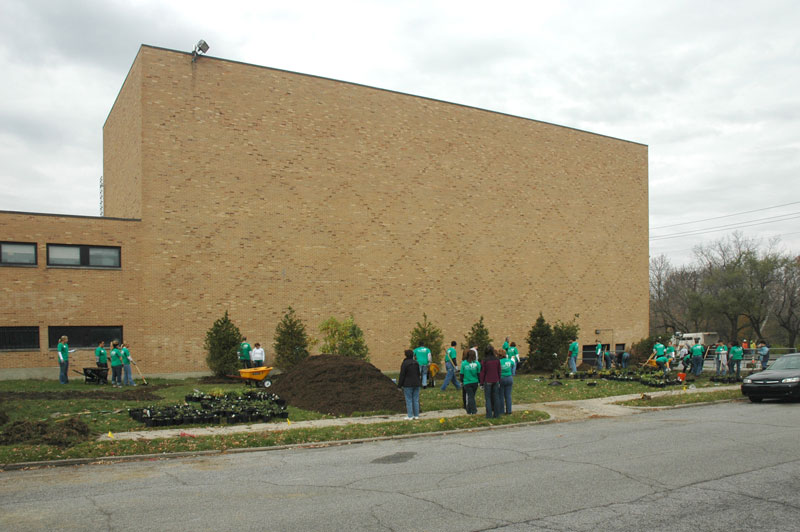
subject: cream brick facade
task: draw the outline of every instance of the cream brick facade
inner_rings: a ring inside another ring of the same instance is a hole
[[[120,272],[58,271],[44,267],[41,253],[38,268],[0,268],[3,290],[15,304],[0,313],[0,325],[50,324],[55,317],[76,323],[113,316],[150,372],[204,371],[203,334],[226,310],[251,342],[261,341],[270,357],[273,332],[286,307],[292,305],[313,333],[326,317],[353,315],[365,333],[373,363],[383,369],[396,369],[415,323],[425,314],[458,342],[482,314],[495,341],[509,335],[526,351],[524,338],[541,310],[550,322],[580,314],[581,344],[593,343],[598,328],[603,343],[632,343],[648,334],[648,199],[647,146],[560,126],[359,85],[207,57],[192,62],[190,54],[142,46],[104,127],[105,215],[134,221],[0,214],[1,241],[63,239],[67,226],[86,244],[120,243],[123,257]],[[0,353],[0,368],[53,365],[53,353]],[[38,301],[69,303],[58,310]],[[114,294],[105,301],[99,301],[108,289]]]

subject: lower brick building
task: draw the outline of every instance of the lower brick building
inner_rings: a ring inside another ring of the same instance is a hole
[[[533,120],[380,89],[209,57],[142,45],[104,126],[104,216],[98,218],[0,211],[0,293],[5,301],[0,313],[0,369],[4,378],[26,375],[57,376],[53,338],[67,331],[75,348],[101,337],[124,337],[141,366],[151,373],[205,373],[204,333],[226,310],[250,341],[264,343],[269,359],[275,326],[291,304],[313,335],[325,318],[353,316],[364,331],[373,363],[384,370],[397,369],[413,328],[424,312],[451,339],[460,341],[481,315],[498,344],[508,335],[524,348],[525,335],[541,311],[549,321],[578,319],[582,344],[631,344],[648,334],[648,234],[647,149],[645,145]],[[93,362],[91,344],[73,354],[73,367]]]

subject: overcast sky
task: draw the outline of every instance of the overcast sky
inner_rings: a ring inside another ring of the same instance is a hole
[[[208,55],[368,85],[536,119],[647,144],[649,152],[651,238],[728,225],[725,231],[651,240],[651,257],[665,252],[676,264],[690,260],[693,246],[725,236],[739,223],[759,224],[739,228],[746,236],[765,239],[779,235],[784,249],[800,253],[800,4],[795,0],[725,1],[496,1],[292,1],[0,0],[0,210],[99,215],[99,178],[102,173],[102,126],[141,44],[189,51],[201,37],[211,45]]]

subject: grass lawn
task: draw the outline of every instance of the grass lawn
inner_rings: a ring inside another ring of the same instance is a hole
[[[149,386],[118,388],[85,384],[76,378],[69,385],[61,385],[56,381],[34,380],[0,381],[0,410],[6,414],[11,422],[20,420],[62,422],[74,417],[85,422],[93,435],[138,430],[152,430],[130,418],[127,409],[149,406],[183,404],[185,396],[197,389],[205,392],[220,391],[239,391],[246,388],[240,383],[205,384],[196,379],[177,380],[149,379]],[[267,446],[428,432],[532,421],[547,418],[543,412],[516,412],[499,420],[487,420],[482,416],[462,416],[443,420],[422,420],[415,422],[396,421],[376,424],[308,429],[298,428],[268,433],[255,433],[193,438],[188,437],[150,441],[88,441],[65,447],[41,444],[20,443],[0,446],[0,464],[40,460],[85,457],[94,457]],[[636,382],[620,382],[597,379],[578,380],[562,379],[562,386],[549,386],[549,375],[518,375],[515,379],[513,395],[515,404],[581,399],[647,392],[654,390]],[[461,393],[451,387],[442,393],[439,379],[436,387],[421,391],[421,404],[423,411],[461,408]],[[298,421],[331,417],[289,406],[289,420]],[[482,391],[478,390],[477,400],[479,407],[484,404]],[[705,386],[712,384],[701,378],[694,385]],[[373,415],[385,412],[362,412],[357,415]],[[190,432],[193,425],[180,425]],[[597,382],[596,386],[588,386],[587,382]]]

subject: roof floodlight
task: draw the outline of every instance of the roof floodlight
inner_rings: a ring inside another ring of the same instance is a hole
[[[192,61],[195,62],[197,58],[200,54],[205,54],[209,50],[209,46],[205,41],[201,39],[197,43],[194,47],[192,54]]]

